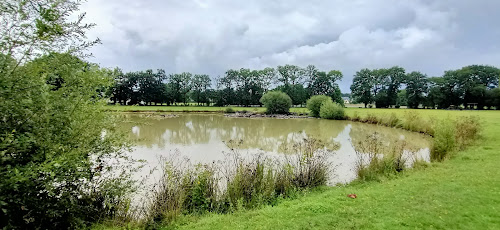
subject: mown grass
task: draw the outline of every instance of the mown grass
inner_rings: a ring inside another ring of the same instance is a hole
[[[326,188],[292,200],[285,200],[275,207],[267,206],[261,209],[237,212],[232,214],[210,214],[203,216],[184,216],[164,228],[195,229],[330,229],[400,229],[404,228],[469,229],[500,229],[500,171],[497,166],[500,161],[500,113],[496,111],[465,111],[378,109],[363,109],[347,108],[346,113],[352,117],[356,113],[362,118],[368,115],[390,117],[393,112],[397,118],[405,119],[405,113],[418,113],[426,122],[435,119],[443,120],[466,116],[478,116],[484,128],[480,139],[464,151],[458,152],[451,159],[438,163],[434,163],[420,169],[402,173],[400,177],[376,182],[353,183],[345,186]],[[346,196],[351,193],[357,194],[359,198],[351,199]]]

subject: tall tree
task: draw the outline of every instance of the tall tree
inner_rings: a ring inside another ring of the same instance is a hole
[[[207,91],[211,85],[211,80],[209,76],[207,75],[194,75],[192,82],[192,93],[193,99],[198,105],[204,103],[208,103],[209,99]]]
[[[368,103],[369,104],[374,101],[374,97],[372,91],[372,90],[374,83],[374,76],[372,71],[368,69],[363,69],[355,73],[353,80],[353,83],[350,88],[354,99],[364,104],[365,108],[366,108]]]
[[[428,81],[426,75],[423,74],[419,72],[413,71],[415,72],[408,73],[404,83],[406,84],[406,92],[408,107],[413,108],[418,108],[419,105],[424,103],[425,101],[425,97],[428,90]]]
[[[175,95],[175,102],[187,104],[188,100],[188,94],[191,90],[192,86],[192,75],[191,73],[183,72],[185,73],[178,74],[174,74],[170,75],[169,83],[171,86],[171,90],[173,90],[173,94]]]

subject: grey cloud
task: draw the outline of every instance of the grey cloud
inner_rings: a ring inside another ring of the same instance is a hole
[[[398,0],[308,1],[292,0],[286,1],[270,0],[243,1],[221,0],[208,0],[164,1],[160,0],[138,1],[109,0],[105,1],[91,0],[82,7],[88,14],[88,20],[97,23],[98,27],[89,34],[102,38],[103,44],[93,49],[94,61],[108,67],[118,66],[127,71],[134,70],[164,68],[168,73],[185,71],[210,74],[213,78],[231,68],[260,68],[288,64],[304,65],[313,64],[324,70],[337,69],[344,73],[341,89],[348,92],[353,73],[362,68],[377,68],[399,65],[411,71],[419,70],[432,76],[441,75],[444,70],[456,68],[470,64],[498,64],[500,57],[496,40],[500,34],[500,25],[496,22],[500,17],[496,13],[500,7],[500,2],[492,0],[461,1],[451,0],[433,1],[429,0],[403,1]]]

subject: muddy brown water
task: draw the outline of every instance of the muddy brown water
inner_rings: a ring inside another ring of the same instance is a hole
[[[354,168],[357,157],[356,150],[357,143],[365,141],[368,135],[377,132],[383,142],[387,146],[391,146],[399,140],[404,140],[408,143],[404,150],[410,152],[416,157],[429,161],[430,138],[424,135],[399,129],[355,122],[315,119],[236,118],[226,117],[220,114],[180,114],[176,117],[166,117],[155,114],[141,114],[131,113],[123,115],[121,127],[128,132],[130,139],[134,145],[132,156],[136,159],[142,159],[146,161],[146,166],[138,173],[140,177],[149,173],[152,168],[158,167],[160,156],[167,157],[176,154],[189,159],[194,163],[207,163],[223,160],[232,147],[242,154],[265,154],[269,155],[290,154],[284,151],[289,144],[304,138],[314,138],[322,141],[328,146],[332,146],[333,152],[330,159],[335,169],[330,180],[330,184],[341,183],[348,183],[357,177]],[[158,175],[152,177],[157,179]]]

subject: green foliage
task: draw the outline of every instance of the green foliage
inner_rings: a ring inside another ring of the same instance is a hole
[[[206,212],[226,213],[244,209],[252,209],[263,205],[274,204],[280,199],[290,197],[300,191],[326,185],[331,169],[327,158],[328,152],[324,150],[324,144],[314,139],[306,139],[301,142],[293,143],[290,147],[294,154],[284,159],[273,158],[257,155],[249,159],[244,159],[238,152],[234,151],[227,155],[225,161],[206,165],[193,165],[188,162],[178,162],[179,159],[174,159],[165,163],[161,180],[156,185],[145,208],[146,212],[144,219],[145,224],[153,228],[160,223],[170,223],[183,214],[187,215],[194,214],[202,214]]]
[[[286,94],[282,92],[278,91],[272,91],[263,95],[260,101],[266,108],[266,112],[269,114],[285,114],[289,113],[289,110],[292,104],[292,101],[290,97]]]
[[[332,98],[325,95],[315,95],[317,96],[312,96],[311,98],[307,100],[307,108],[309,109],[310,113],[311,116],[316,117],[320,117],[320,112],[322,104],[326,101],[332,102]]]
[[[0,132],[0,177],[5,178],[0,184],[1,216],[3,220],[2,225],[7,227],[46,228],[50,227],[67,228],[81,227],[104,218],[115,216],[126,200],[124,196],[128,190],[129,183],[127,178],[113,178],[109,173],[107,158],[121,158],[121,151],[124,147],[122,136],[116,133],[113,119],[103,112],[105,101],[102,94],[102,87],[111,83],[109,72],[89,63],[84,62],[70,55],[52,53],[21,66],[10,75],[0,74],[2,89],[0,93],[0,114],[2,118]]]
[[[459,117],[456,121],[455,128],[456,132],[455,133],[455,138],[457,146],[459,150],[463,150],[479,137],[482,126],[481,128],[480,120],[478,116],[465,116]]]
[[[321,118],[326,119],[341,120],[345,119],[345,117],[344,108],[339,104],[330,100],[325,100],[321,106],[320,109],[320,113],[319,113]]]
[[[397,93],[396,108],[400,108],[402,106],[408,106],[407,90],[406,89],[402,89],[404,90],[401,90]],[[418,108],[418,105],[417,106]]]
[[[418,108],[419,104],[424,104],[425,100],[425,94],[428,90],[428,81],[426,75],[423,74],[419,72],[412,72],[407,75],[407,76],[404,82],[406,83],[407,87],[406,86],[406,91],[407,103],[409,108]]]
[[[378,133],[374,133],[367,136],[366,140],[361,142],[356,143],[355,148],[357,156],[356,167],[356,172],[359,180],[364,181],[378,181],[384,178],[390,178],[407,169],[406,168],[407,159],[403,155],[405,150],[406,142],[402,141],[396,144],[391,147],[387,147],[380,138]]]
[[[442,120],[436,124],[433,142],[431,150],[431,159],[437,161],[441,161],[447,158],[455,149],[457,144],[455,137],[456,128],[454,122],[450,119],[445,119],[447,120]]]
[[[366,109],[367,104],[374,102],[373,101],[372,87],[373,81],[373,77],[372,73],[373,72],[368,69],[363,69],[355,73],[355,75],[351,87],[352,95],[354,99],[362,103],[364,103]]]
[[[7,1],[0,2],[0,13],[3,22],[0,26],[0,115],[0,206],[0,229],[68,229],[83,228],[95,222],[108,218],[127,218],[128,198],[132,183],[127,176],[128,167],[127,160],[122,153],[127,147],[122,136],[115,129],[114,118],[104,112],[105,99],[104,89],[112,83],[111,72],[94,64],[85,62],[73,54],[83,55],[84,50],[97,42],[86,42],[85,32],[94,24],[82,24],[83,15],[71,21],[73,15],[79,11],[80,1],[54,1],[50,0],[34,1]],[[124,161],[118,168],[111,166],[110,158]],[[59,53],[53,51],[69,51]]]
[[[225,109],[225,113],[235,113],[235,111],[232,107],[228,107]]]

